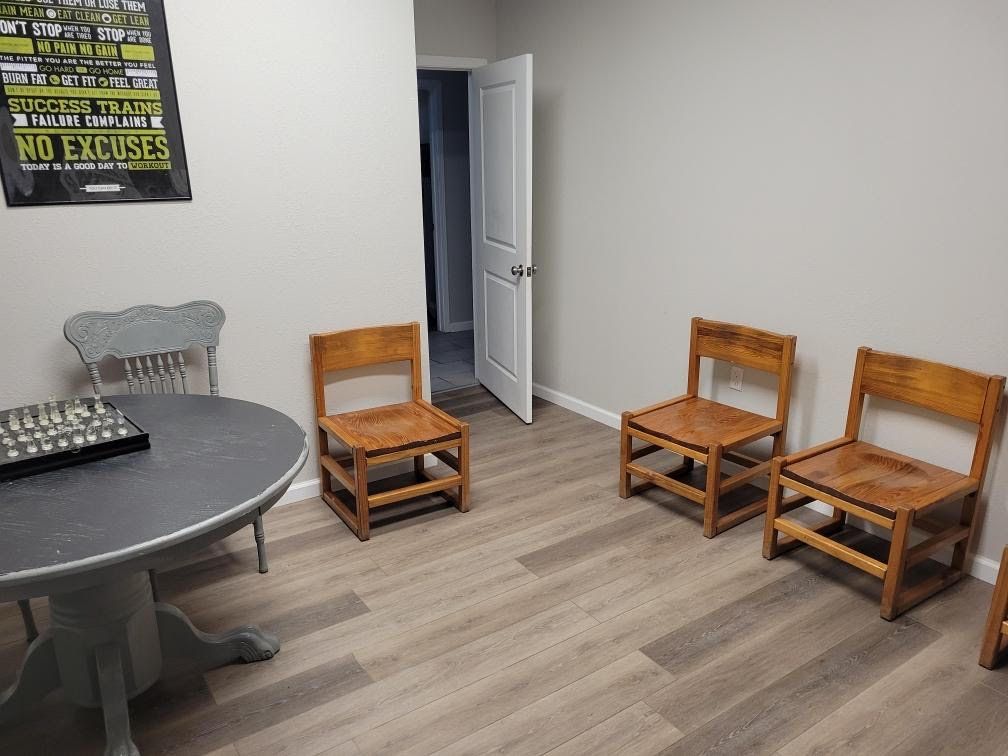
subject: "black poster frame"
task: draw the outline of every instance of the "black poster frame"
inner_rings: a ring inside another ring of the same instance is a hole
[[[36,181],[37,173],[22,171],[12,130],[14,122],[5,85],[0,85],[0,173],[8,207],[30,207],[93,204],[101,205],[159,201],[192,201],[192,192],[175,77],[175,73],[164,0],[143,0],[150,21],[151,41],[154,52],[154,64],[158,74],[158,89],[163,110],[163,123],[170,150],[171,169],[152,171],[113,170],[97,171],[76,170],[47,172],[46,181]],[[81,180],[77,189],[69,188],[60,180],[64,175],[82,179],[89,173],[101,183],[119,182],[132,196],[104,196],[100,193],[88,196]],[[63,6],[38,3],[34,0],[9,0],[13,4],[66,10]],[[76,22],[80,25],[96,27],[101,25]],[[22,189],[22,184],[30,185],[27,193]],[[74,5],[73,9],[94,10]],[[155,178],[153,183],[141,179]],[[26,172],[31,174],[30,180],[25,178]],[[25,36],[34,41],[35,36]]]

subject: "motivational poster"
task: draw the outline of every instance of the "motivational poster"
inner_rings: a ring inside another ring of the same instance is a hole
[[[22,205],[191,199],[191,192],[162,0],[0,0],[0,166],[8,206]]]

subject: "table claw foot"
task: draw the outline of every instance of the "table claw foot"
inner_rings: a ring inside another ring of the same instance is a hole
[[[17,680],[10,688],[0,693],[0,723],[21,717],[50,692],[60,687],[61,683],[53,639],[49,632],[34,640],[29,648]]]
[[[115,644],[108,644],[95,649],[95,659],[106,732],[106,743],[105,756],[139,756],[139,750],[132,740],[125,684],[119,647]]]
[[[244,626],[223,634],[209,634],[198,630],[178,608],[167,604],[156,604],[156,613],[163,657],[189,658],[205,670],[239,661],[254,662],[272,659],[280,649],[279,639],[253,626]]]

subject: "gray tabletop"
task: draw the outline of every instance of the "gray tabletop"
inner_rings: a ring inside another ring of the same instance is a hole
[[[91,582],[100,582],[110,570],[136,570],[156,567],[185,547],[196,548],[237,530],[279,500],[307,459],[306,435],[297,423],[276,410],[245,401],[217,397],[182,395],[143,395],[106,398],[150,435],[151,449],[0,484],[0,600],[45,594]]]

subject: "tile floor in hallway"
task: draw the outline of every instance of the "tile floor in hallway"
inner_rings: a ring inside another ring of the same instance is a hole
[[[429,335],[430,352],[431,392],[436,393],[476,385],[474,370],[474,331],[448,332],[431,331]]]

